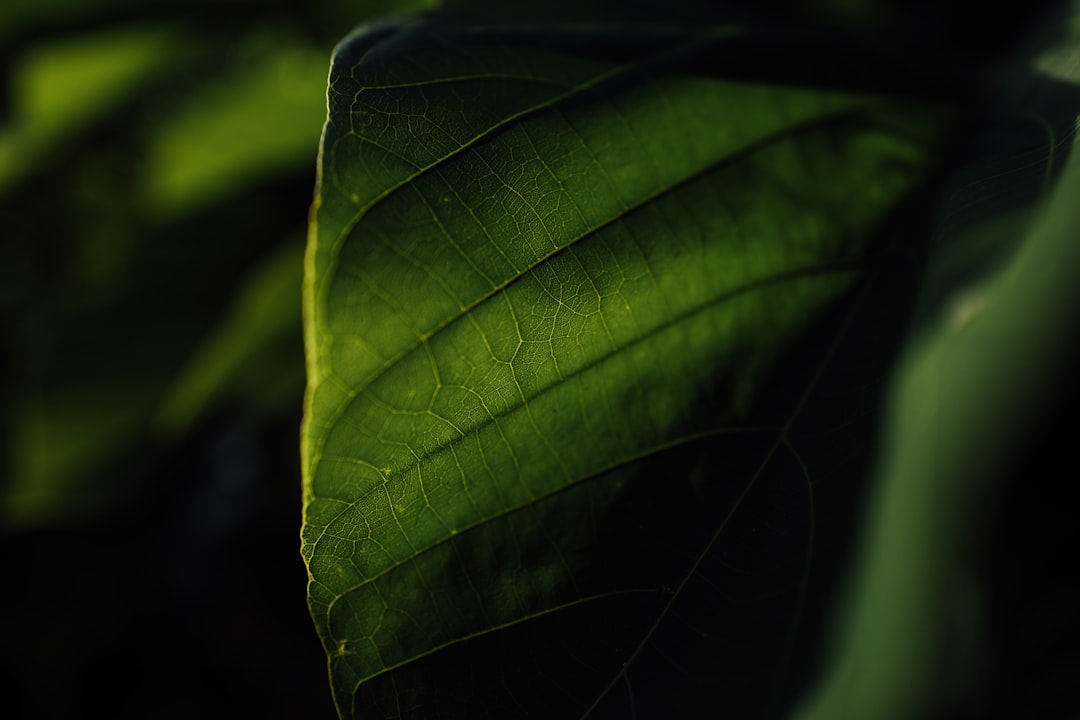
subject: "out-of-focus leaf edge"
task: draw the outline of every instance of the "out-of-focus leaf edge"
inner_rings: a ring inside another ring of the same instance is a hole
[[[1076,357],[1075,329],[1080,321],[1080,205],[1080,155],[1075,135],[1071,153],[1053,192],[1036,208],[1029,232],[1011,258],[977,282],[958,290],[937,314],[911,333],[891,382],[878,459],[873,469],[860,546],[843,600],[837,607],[835,643],[824,673],[793,715],[797,720],[928,717],[948,703],[973,648],[969,617],[978,612],[977,590],[972,577],[971,556],[981,542],[978,533],[1000,484],[1016,471],[1015,462],[1056,408],[1055,400],[1072,381],[1068,371]]]

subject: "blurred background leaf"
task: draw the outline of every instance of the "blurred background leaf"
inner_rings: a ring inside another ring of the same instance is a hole
[[[332,716],[322,655],[304,603],[304,572],[297,548],[299,521],[298,429],[304,380],[299,301],[302,258],[331,49],[348,29],[376,15],[423,9],[423,0],[356,3],[327,0],[296,7],[277,2],[180,0],[140,4],[127,0],[17,0],[0,6],[0,416],[4,428],[0,506],[3,559],[21,575],[0,602],[6,717],[74,717],[99,707],[115,717],[155,716]]]
[[[1076,575],[1070,552],[1080,538],[1068,513],[1046,500],[1060,492],[1061,469],[1072,463],[1067,433],[1076,400],[1080,287],[1080,157],[1076,154],[1080,121],[1080,3],[1071,2],[1051,14],[1006,61],[964,124],[945,179],[914,324],[893,374],[852,573],[835,609],[828,664],[795,717],[805,720],[845,717],[908,718],[1072,717],[1075,712],[1076,636],[1079,624],[1062,610],[1077,605]]]
[[[7,91],[0,135],[0,196],[5,229],[3,311],[6,364],[4,421],[9,427],[8,475],[0,494],[0,527],[26,530],[97,513],[110,507],[126,478],[105,468],[109,462],[158,437],[165,425],[176,436],[183,416],[191,421],[240,391],[208,376],[226,361],[265,372],[268,365],[280,366],[281,392],[252,391],[240,404],[254,402],[271,414],[296,411],[293,391],[302,386],[297,304],[286,299],[296,293],[317,140],[324,117],[327,58],[339,32],[376,12],[417,9],[417,2],[387,3],[351,10],[343,3],[325,2],[301,13],[249,3],[174,2],[145,7],[123,2],[71,3],[8,3],[1,19]],[[252,293],[236,292],[249,271],[260,291],[278,300],[266,308],[258,330],[237,313],[254,316]],[[211,336],[221,314],[235,319]],[[199,363],[219,365],[215,370],[194,368]],[[221,311],[234,300],[244,307]]]

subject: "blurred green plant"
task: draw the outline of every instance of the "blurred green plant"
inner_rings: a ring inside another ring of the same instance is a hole
[[[62,525],[106,513],[134,491],[120,466],[152,449],[172,446],[215,410],[227,404],[277,416],[293,414],[303,383],[298,297],[306,204],[303,200],[325,110],[326,58],[340,30],[376,13],[420,9],[423,2],[394,2],[355,7],[339,2],[320,2],[301,11],[242,1],[215,4],[196,0],[150,4],[117,2],[9,2],[0,13],[6,91],[0,133],[0,199],[5,238],[0,255],[5,356],[3,420],[7,430],[5,481],[0,489],[0,527],[10,531]],[[248,20],[255,9],[265,13],[256,23]]]

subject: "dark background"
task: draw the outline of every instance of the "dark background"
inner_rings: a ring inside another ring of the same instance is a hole
[[[323,653],[305,606],[306,573],[299,555],[300,491],[298,444],[303,374],[299,302],[300,265],[330,51],[354,24],[411,3],[322,1],[298,10],[283,2],[15,0],[0,10],[0,375],[4,473],[0,481],[0,644],[0,714],[8,718],[145,717],[333,717]],[[1055,461],[1069,465],[1067,423],[1053,421],[1007,490],[982,567],[989,603],[986,665],[977,691],[960,710],[961,717],[1044,717],[1075,693],[1080,596],[1070,554],[1078,536]],[[1054,2],[1001,4],[958,2],[664,4],[664,19],[717,15],[783,23],[824,23],[839,33],[893,40],[920,67],[942,67],[969,81],[962,102],[976,102]],[[50,57],[72,52],[71,68],[96,63],[119,30],[133,36],[171,33],[166,49],[127,61],[126,81],[104,82],[84,104],[56,106],[61,130],[49,131],[49,106],[36,110],[33,93],[73,97],[80,88],[38,72]],[[180,157],[192,163],[187,184],[160,180],[169,156],[159,138],[182,137]],[[655,2],[588,5],[591,16],[656,19]],[[552,3],[537,11],[552,17],[583,12],[584,3]],[[276,77],[262,94],[244,94],[256,77]],[[449,3],[482,14],[484,3]],[[190,149],[202,146],[208,159],[203,167]],[[252,154],[227,152],[262,142]]]

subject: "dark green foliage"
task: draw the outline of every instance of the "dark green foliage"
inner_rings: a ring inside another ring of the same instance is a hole
[[[5,717],[331,717],[338,708],[361,717],[581,717],[824,717],[933,717],[1056,716],[1076,660],[1071,523],[1057,467],[1068,464],[1076,275],[1075,236],[1076,6],[1038,2],[990,13],[971,2],[553,2],[540,7],[463,0],[419,21],[423,3],[322,1],[302,10],[283,3],[18,0],[0,7],[0,412],[5,436],[1,496]],[[306,229],[331,51],[350,28],[375,19],[379,31],[341,44],[330,95],[331,120],[307,268],[309,400],[303,459],[297,448],[305,380],[300,295]],[[296,549],[304,500],[314,628],[304,606],[304,564]]]

